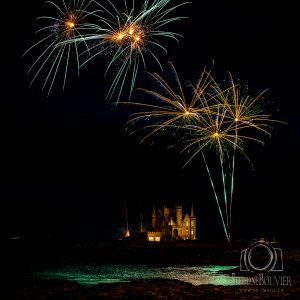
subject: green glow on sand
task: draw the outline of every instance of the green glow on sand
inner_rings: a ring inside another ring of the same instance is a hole
[[[228,274],[221,273],[221,272],[236,268],[236,266],[222,266],[218,265],[196,266],[175,265],[171,266],[127,265],[100,265],[96,266],[88,265],[74,265],[76,264],[46,268],[45,267],[44,271],[34,272],[30,275],[35,278],[44,279],[58,279],[74,281],[82,285],[88,286],[106,283],[127,282],[135,280],[164,279],[179,280],[190,283],[194,285],[208,284],[228,286],[238,284],[238,277],[233,277]]]

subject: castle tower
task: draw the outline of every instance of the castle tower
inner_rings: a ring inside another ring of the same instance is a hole
[[[152,224],[152,229],[155,230],[156,228],[156,216],[155,207],[153,204],[152,218],[152,222],[151,226]]]
[[[186,212],[183,216],[183,210],[182,205],[176,205],[175,210],[165,207],[161,210],[160,209],[156,210],[154,204],[153,206],[151,227],[153,228],[148,233],[149,241],[172,240],[196,240],[196,217],[193,205],[191,206],[191,210],[190,215]]]
[[[191,239],[191,232],[190,227],[191,221],[190,217],[188,213],[186,213],[183,219],[182,226],[182,239],[187,240],[187,239]]]
[[[169,219],[170,213],[170,209],[164,206],[164,216],[168,219]]]
[[[190,222],[191,222],[190,227],[190,236],[191,240],[196,240],[196,217],[194,213],[194,208],[192,203],[191,209],[191,213]]]
[[[125,223],[126,228],[125,230],[124,237],[129,237],[130,235],[128,220],[128,216],[127,205],[126,199],[125,202],[125,221],[126,225]]]
[[[182,226],[182,207],[181,205],[177,205],[176,207],[175,205],[176,217],[176,225],[180,227]]]
[[[143,223],[143,218],[142,205],[142,201],[140,201],[140,232],[144,232]]]

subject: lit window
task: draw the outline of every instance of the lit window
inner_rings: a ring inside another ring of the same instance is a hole
[[[186,224],[187,228],[189,226],[189,222],[187,220]]]
[[[159,242],[160,241],[160,237],[155,237],[155,241]]]
[[[149,237],[149,241],[154,241],[154,237]]]

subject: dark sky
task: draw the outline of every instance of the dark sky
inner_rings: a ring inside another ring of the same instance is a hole
[[[0,175],[0,231],[3,238],[14,235],[42,237],[46,236],[81,237],[85,236],[104,237],[117,236],[124,224],[124,202],[127,200],[131,227],[136,226],[141,209],[145,220],[150,216],[152,204],[161,205],[183,204],[187,210],[193,201],[199,221],[198,238],[209,238],[221,233],[220,222],[204,168],[199,158],[182,170],[183,157],[179,157],[177,150],[166,149],[161,145],[139,145],[136,138],[125,133],[124,125],[131,110],[120,107],[116,109],[104,98],[110,82],[108,78],[102,78],[106,66],[100,58],[84,68],[79,78],[71,77],[64,92],[58,84],[49,98],[41,90],[41,86],[37,84],[30,87],[26,71],[36,57],[20,57],[35,39],[34,32],[38,26],[36,18],[45,12],[44,1],[29,1],[10,1],[3,7],[2,20],[1,98],[0,105],[1,138]],[[265,235],[291,239],[298,235],[299,222],[297,205],[299,200],[299,127],[298,121],[299,101],[299,70],[298,27],[293,15],[297,8],[284,3],[268,5],[258,1],[196,1],[179,13],[191,17],[175,26],[177,31],[185,36],[179,44],[169,42],[169,56],[162,56],[162,63],[172,60],[183,79],[196,81],[200,69],[214,61],[217,75],[230,71],[255,93],[268,88],[267,98],[273,103],[268,108],[276,118],[288,122],[286,126],[276,126],[272,138],[265,147],[251,146],[247,152],[254,165],[254,172],[244,160],[240,161],[236,180],[237,184],[233,221],[235,237],[254,237]],[[147,77],[140,73],[138,85],[146,84]],[[154,65],[150,65],[150,71],[159,71]]]

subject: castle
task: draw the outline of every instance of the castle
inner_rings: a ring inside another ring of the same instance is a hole
[[[191,212],[190,216],[187,212],[183,217],[182,206],[176,205],[175,210],[171,210],[165,206],[163,210],[157,210],[157,212],[153,206],[151,228],[152,226],[152,230],[147,232],[147,237],[148,241],[153,242],[158,242],[164,240],[172,240],[170,241],[179,240],[196,240],[196,215],[195,217],[193,206],[191,208]]]

